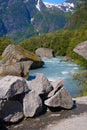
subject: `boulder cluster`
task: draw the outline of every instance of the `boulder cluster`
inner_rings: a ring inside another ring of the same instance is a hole
[[[8,76],[10,75],[3,77],[0,81],[0,119],[6,122],[16,123],[25,117],[35,117],[40,115],[47,111],[47,108],[52,109],[58,108],[65,109],[71,109],[73,105],[73,101],[71,96],[65,88],[63,84],[64,84],[64,82],[63,80],[59,80],[54,82],[53,81],[49,81],[45,75],[40,73],[39,72],[36,76],[36,78],[30,81],[27,80],[21,77],[15,76]]]

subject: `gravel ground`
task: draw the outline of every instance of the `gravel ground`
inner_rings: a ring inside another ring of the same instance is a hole
[[[82,114],[78,116],[73,117],[63,120],[62,121],[58,123],[56,121],[56,124],[47,126],[48,127],[44,129],[47,130],[87,130],[87,113],[83,113],[85,114]]]

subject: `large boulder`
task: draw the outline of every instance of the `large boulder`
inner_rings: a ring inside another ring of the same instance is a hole
[[[47,105],[49,107],[55,107],[53,108],[57,107],[60,107],[66,109],[71,109],[73,105],[73,101],[71,96],[68,92],[64,87],[60,87],[62,88],[58,90],[60,91],[58,91],[51,97],[46,100],[45,101],[45,105]]]
[[[79,44],[74,48],[74,52],[75,52],[80,55],[87,60],[87,41],[85,41]]]
[[[29,87],[31,90],[36,90],[34,91],[38,94],[37,95],[48,93],[48,92],[50,88],[50,82],[44,74],[40,73],[39,72],[36,76],[36,78],[30,82]]]
[[[4,64],[0,66],[0,74],[1,76],[10,75],[16,76],[25,77],[27,79],[29,74],[29,70],[31,66],[31,64],[34,62],[30,60],[31,61],[27,61],[17,62],[13,64],[9,64],[9,65]]]
[[[40,114],[42,110],[42,102],[41,98],[37,95],[35,91],[30,91],[30,92],[26,94],[23,100],[23,110],[25,117],[32,117],[36,116]]]
[[[26,61],[30,60],[35,61],[41,61],[41,59],[33,53],[30,52],[26,50],[20,46],[18,45],[11,44],[7,46],[7,47],[2,54],[3,59],[2,62],[2,63],[6,64],[10,64],[15,63],[19,61]]]
[[[16,95],[24,93],[29,91],[28,84],[27,86],[26,80],[20,77],[14,76],[7,76],[3,78],[0,80],[0,100],[2,100],[10,98]]]
[[[2,60],[2,64],[0,66],[0,74],[1,76],[6,75],[10,75],[8,74],[13,75],[24,77],[28,77],[29,69],[32,68],[32,69],[35,68],[33,69],[37,68],[42,67],[44,63],[40,58],[41,57],[39,57],[32,53],[26,50],[18,45],[17,45],[12,44],[8,45],[6,49],[4,51],[2,55],[3,59]]]
[[[15,123],[19,121],[19,120],[23,118],[23,109],[21,103],[17,101],[7,101],[0,112],[0,119],[4,120],[6,122],[10,122]]]
[[[39,48],[35,51],[36,55],[37,55],[41,57],[45,57],[50,58],[56,56],[54,54],[54,50],[53,49],[45,48]]]

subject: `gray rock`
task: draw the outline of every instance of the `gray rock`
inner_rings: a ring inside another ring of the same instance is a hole
[[[29,88],[32,90],[36,90],[34,91],[38,94],[36,95],[47,93],[49,88],[50,88],[50,82],[46,77],[44,74],[40,73],[39,73],[35,76],[37,77],[33,80],[31,82],[29,86]]]
[[[86,41],[84,42],[83,42],[79,44],[74,48],[74,52],[75,52],[80,55],[87,60],[87,41]]]
[[[33,62],[34,61],[29,60],[31,61],[27,61],[17,62],[13,64],[7,64],[9,65],[3,64],[0,66],[0,75],[4,76],[9,75],[19,76],[23,77],[28,78],[29,72],[30,67]]]
[[[17,101],[7,101],[4,106],[3,108],[0,112],[0,119],[4,120],[6,122],[10,122],[15,123],[19,121],[19,120],[23,118],[23,111],[21,103]]]
[[[70,95],[67,90],[63,87],[59,90],[59,91],[55,93],[56,94],[49,98],[50,99],[45,100],[45,105],[49,106],[50,107],[61,107],[67,109],[71,109],[73,105],[72,97]]]
[[[21,78],[22,77],[12,76],[7,76],[3,78],[0,80],[0,99],[3,99],[12,97],[18,94],[19,94],[29,91],[28,86],[25,79]]]
[[[53,96],[59,89],[61,89],[62,86],[63,88],[64,80],[56,80],[58,81],[53,81],[52,80],[51,85],[53,88],[52,92],[51,90],[50,93],[48,94],[48,98]]]
[[[40,114],[42,110],[42,102],[41,98],[37,95],[35,91],[30,91],[30,92],[26,94],[23,100],[23,110],[25,117],[32,117],[36,116]]]
[[[41,57],[48,57],[49,58],[54,57],[54,50],[53,49],[45,48],[39,48],[35,51],[36,55],[37,55]]]
[[[6,102],[6,100],[4,100],[0,99],[0,112],[4,106]]]

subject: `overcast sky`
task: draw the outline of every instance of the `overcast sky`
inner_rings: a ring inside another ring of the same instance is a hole
[[[43,2],[46,2],[56,4],[62,3],[66,0],[43,0]]]

